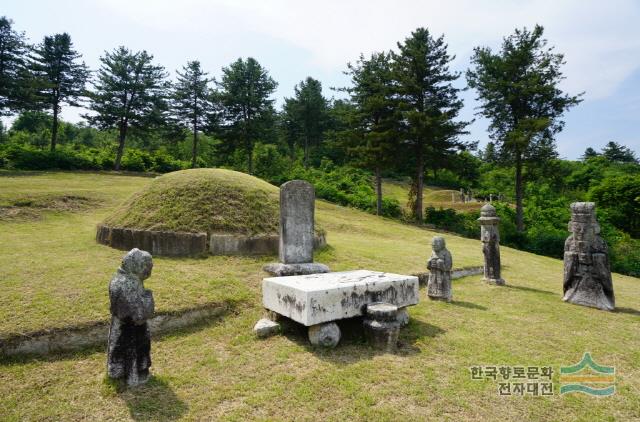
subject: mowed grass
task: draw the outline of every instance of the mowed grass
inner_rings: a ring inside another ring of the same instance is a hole
[[[0,220],[0,280],[3,290],[0,300],[0,338],[55,328],[109,320],[107,284],[117,268],[124,252],[95,243],[95,226],[134,193],[154,182],[152,178],[84,173],[36,173],[29,175],[0,175],[0,198],[30,198],[72,195],[95,198],[101,201],[99,206],[78,212],[61,212],[38,210],[40,218]],[[425,271],[432,232],[318,200],[317,209],[318,224],[327,231],[330,247],[317,254],[317,260],[328,264],[334,269],[371,268],[386,271],[412,273]],[[277,257],[210,257],[203,259],[154,258],[153,276],[145,283],[155,292],[157,311],[162,312],[175,311],[213,303],[239,304],[259,297],[258,283],[264,275],[260,268]],[[450,249],[454,254],[456,267],[481,265],[480,243],[460,238],[448,235]]]
[[[310,348],[303,331],[291,327],[282,335],[258,341],[250,330],[262,313],[260,302],[260,264],[274,258],[250,258],[186,260],[154,259],[156,265],[147,285],[153,289],[158,308],[180,307],[211,300],[239,300],[243,305],[222,318],[154,340],[152,347],[153,379],[146,387],[124,392],[104,380],[106,354],[101,348],[37,358],[5,358],[0,363],[0,420],[400,420],[636,420],[640,418],[640,280],[614,274],[617,311],[609,313],[564,303],[561,299],[562,261],[502,248],[506,287],[486,286],[477,275],[454,281],[452,303],[431,302],[421,290],[421,303],[410,309],[411,324],[401,332],[401,348],[393,355],[371,351],[358,333],[348,337],[334,351]],[[6,318],[25,327],[47,326],[92,315],[106,318],[106,285],[122,253],[93,243],[93,226],[112,204],[90,212],[49,214],[37,221],[0,223],[1,266],[17,275],[12,286],[2,271],[0,283],[24,301],[7,300],[6,289],[0,297],[4,332],[13,331]],[[432,232],[319,201],[316,216],[327,230],[330,247],[318,254],[317,259],[335,269],[369,268],[402,273],[424,271]],[[616,395],[600,399],[579,394],[558,396],[558,374],[554,375],[556,394],[551,397],[499,397],[497,381],[471,381],[469,366],[484,365],[561,366],[577,363],[587,350],[600,365],[616,366]],[[446,235],[456,267],[481,264],[480,242]],[[91,185],[100,186],[100,177],[130,183],[133,192],[150,180],[98,175],[73,175]],[[46,258],[28,260],[18,253],[7,259],[6,237],[10,235],[21,252],[37,248]],[[58,181],[65,185],[69,174],[33,175],[31,183],[38,186],[38,177],[47,177],[51,190]],[[31,302],[25,297],[37,291],[50,302]],[[50,248],[37,246],[46,230]],[[67,288],[77,293],[75,299],[56,291]],[[59,241],[66,236],[73,238],[67,244]],[[11,183],[0,178],[1,187]]]
[[[460,211],[476,211],[480,209],[483,204],[482,202],[472,202],[464,203],[460,201],[460,192],[458,191],[429,186],[425,186],[423,194],[423,203],[425,208],[431,206],[437,209],[442,208],[451,208]],[[410,187],[408,182],[388,179],[383,180],[383,197],[385,197],[397,200],[405,211],[409,211],[407,207],[408,199],[408,195]],[[451,201],[454,197],[455,202]]]

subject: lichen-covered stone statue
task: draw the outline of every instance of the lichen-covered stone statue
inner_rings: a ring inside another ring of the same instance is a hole
[[[481,240],[483,244],[484,266],[484,275],[483,280],[491,284],[500,285],[504,285],[505,281],[501,276],[501,265],[499,243],[499,233],[498,224],[500,219],[497,215],[496,209],[490,204],[485,204],[481,209],[481,215],[478,220],[481,226]]]
[[[451,280],[452,258],[451,254],[446,248],[444,237],[436,236],[432,240],[432,254],[427,263],[427,267],[430,271],[428,280],[427,293],[430,299],[446,300],[450,302],[452,298]]]
[[[564,295],[563,300],[575,304],[593,307],[610,311],[614,309],[615,301],[606,242],[599,236],[600,228],[595,217],[595,204],[591,202],[577,202],[571,204],[572,217],[567,227],[572,234],[565,241],[564,264],[564,280],[563,287]]]
[[[112,317],[108,341],[108,355],[107,368],[109,377],[115,379],[123,379],[130,387],[145,383],[148,379],[151,364],[150,353],[150,333],[147,321],[154,314],[154,300],[151,291],[144,288],[143,281],[150,276],[153,267],[152,256],[147,252],[134,248],[124,256],[121,266],[109,284],[110,309]]]

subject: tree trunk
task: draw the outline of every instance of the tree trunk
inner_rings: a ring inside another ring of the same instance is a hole
[[[196,168],[197,150],[197,124],[198,123],[194,122],[193,127],[193,136],[192,155],[192,159],[191,168]]]
[[[417,182],[416,187],[416,193],[415,210],[414,210],[416,221],[423,224],[423,195],[424,173],[424,165],[421,146],[418,147],[416,173],[416,177]]]
[[[128,123],[124,122],[120,124],[119,137],[119,143],[114,167],[116,171],[119,171],[121,166],[121,160],[123,155],[125,144],[126,135],[127,129],[127,124]]]
[[[375,173],[376,195],[376,210],[378,216],[382,215],[382,188],[381,175],[381,171],[379,166],[378,165],[375,169]]]
[[[304,167],[307,168],[308,166],[308,155],[309,155],[308,151],[309,145],[308,138],[305,134],[304,143]]]
[[[52,130],[51,131],[51,144],[50,149],[51,151],[55,151],[57,142],[58,122],[58,104],[59,103],[55,102],[53,108]]]
[[[515,168],[516,172],[515,190],[516,196],[516,227],[518,232],[520,233],[524,232],[523,211],[523,196],[522,163],[522,158],[520,152],[516,152]]]

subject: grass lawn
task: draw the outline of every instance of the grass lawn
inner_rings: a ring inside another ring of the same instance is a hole
[[[437,187],[425,186],[423,194],[423,202],[425,207],[431,206],[437,209],[442,208],[451,208],[460,211],[475,211],[479,210],[483,203],[479,202],[461,203],[459,197],[459,191],[446,189]],[[400,204],[405,211],[409,211],[407,207],[409,187],[409,182],[386,179],[383,182],[383,197],[386,197],[398,200]],[[456,202],[452,202],[452,193],[455,197]]]
[[[216,320],[154,340],[152,345],[153,377],[148,386],[126,392],[105,381],[105,352],[100,348],[36,358],[4,358],[0,363],[0,420],[321,420],[640,420],[640,280],[614,274],[617,311],[609,313],[561,302],[562,261],[502,248],[506,287],[487,286],[476,276],[453,281],[454,303],[430,302],[421,290],[422,303],[410,309],[411,323],[401,334],[401,346],[396,354],[381,354],[368,348],[359,335],[352,335],[331,351],[311,349],[303,332],[292,328],[283,335],[259,341],[250,331],[260,314],[260,266],[274,257],[255,258],[155,259],[154,273],[146,284],[153,289],[159,311],[218,301],[237,302],[236,311]],[[41,218],[2,220],[0,224],[0,278],[0,333],[6,335],[108,318],[106,287],[122,253],[94,243],[94,225],[130,194],[151,181],[147,178],[90,174],[50,173],[13,177],[0,174],[0,201],[23,196],[89,195],[101,201],[93,209],[74,211],[43,211]],[[430,231],[319,201],[316,213],[331,246],[316,256],[334,270],[366,268],[403,273],[423,271],[429,251]],[[616,394],[605,399],[578,394],[559,396],[558,373],[554,374],[556,394],[550,397],[499,397],[497,381],[471,381],[469,367],[476,365],[554,366],[576,364],[587,350],[600,365],[616,366]],[[457,267],[481,264],[480,242],[453,236],[445,236]]]

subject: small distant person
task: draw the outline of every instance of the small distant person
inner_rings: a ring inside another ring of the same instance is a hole
[[[154,302],[152,291],[144,288],[143,281],[149,277],[153,268],[152,256],[147,252],[134,248],[124,256],[121,266],[109,284],[110,310],[112,316],[108,340],[108,352],[107,369],[109,378],[124,380],[128,386],[136,386],[145,383],[149,377],[149,369],[151,365],[150,351],[151,341],[147,320],[153,316],[154,310]]]
[[[428,281],[427,292],[429,299],[452,301],[452,295],[451,280],[452,258],[450,253],[446,248],[445,239],[439,235],[432,238],[432,254],[427,263],[427,267],[430,271]]]

